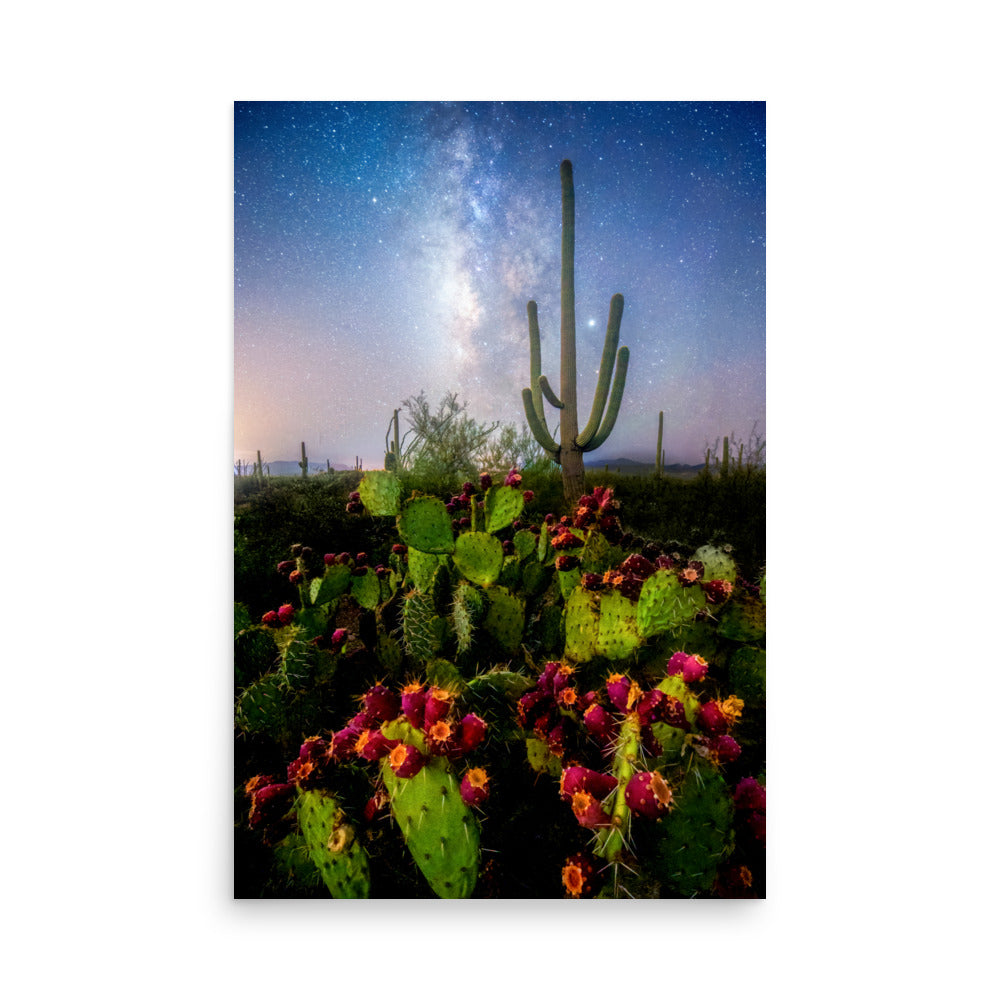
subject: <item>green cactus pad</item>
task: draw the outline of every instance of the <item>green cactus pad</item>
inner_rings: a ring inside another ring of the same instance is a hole
[[[531,768],[539,774],[548,774],[558,779],[561,775],[563,770],[563,765],[561,759],[552,753],[544,741],[535,737],[527,737],[525,741],[527,760]]]
[[[455,542],[453,559],[455,566],[467,579],[480,586],[487,587],[495,583],[503,567],[504,557],[501,542],[492,535],[482,532],[464,532]]]
[[[447,555],[427,553],[409,546],[408,553],[408,577],[412,585],[423,592],[430,592],[432,588],[433,578],[438,569],[447,562]]]
[[[520,529],[515,534],[513,539],[516,555],[519,560],[524,560],[537,553],[539,542],[539,537],[532,532],[525,529]]]
[[[310,603],[317,606],[325,604],[338,598],[350,588],[352,579],[351,571],[349,566],[337,563],[326,568],[323,576],[315,578],[310,581]]]
[[[398,478],[390,471],[373,471],[366,473],[358,487],[362,503],[368,512],[375,516],[389,516],[399,514],[402,486]]]
[[[732,825],[733,808],[731,796],[725,781],[716,769],[704,762],[694,762],[679,786],[674,787],[675,803],[669,814],[657,823],[657,839],[652,866],[662,880],[680,896],[691,897],[710,892],[714,883],[719,863],[731,852],[734,839]]]
[[[705,606],[704,594],[699,586],[683,587],[674,573],[669,570],[658,570],[645,580],[639,598],[637,612],[638,633],[643,639],[677,627],[693,619],[697,612]]]
[[[612,565],[610,555],[611,547],[605,536],[598,531],[593,531],[587,539],[581,557],[581,565],[583,572],[592,573],[602,573]]]
[[[262,628],[250,627],[237,634],[234,643],[234,672],[235,684],[238,689],[244,687],[255,679],[273,668],[278,658],[279,653],[273,637],[268,629]]]
[[[385,758],[381,765],[381,776],[390,797],[390,807],[413,859],[435,893],[442,898],[469,898],[474,890],[478,876],[480,831],[478,822],[470,809],[462,800],[458,780],[446,758],[432,756],[416,776],[405,779],[396,777]],[[386,737],[404,740],[426,752],[425,740],[401,718],[382,727]]]
[[[490,487],[485,494],[484,501],[485,526],[487,532],[495,533],[510,525],[523,512],[524,502],[522,493],[513,487],[502,485]]]
[[[718,547],[710,545],[703,545],[696,550],[691,558],[702,563],[704,568],[703,575],[703,580],[722,579],[734,584],[737,578],[737,567],[731,556]]]
[[[466,580],[459,580],[455,588],[451,617],[452,626],[457,640],[457,646],[459,654],[467,652],[471,648],[474,636],[486,613],[486,598],[473,584]]]
[[[299,824],[309,855],[331,895],[335,898],[368,898],[370,886],[369,868],[367,855],[355,836],[354,829],[346,821],[336,798],[321,790],[303,790],[297,790],[296,807]]]
[[[373,610],[379,605],[381,596],[381,588],[379,579],[373,570],[369,568],[363,575],[352,576],[351,589],[351,594],[360,606],[369,610]]]
[[[551,570],[536,561],[532,560],[522,564],[521,588],[526,597],[534,597],[544,592],[549,582]]]
[[[741,642],[760,643],[766,638],[766,607],[762,601],[744,593],[734,594],[719,617],[718,632],[721,636]]]
[[[617,591],[612,590],[601,595],[597,642],[595,648],[597,653],[612,660],[622,659],[629,656],[637,649],[641,642],[638,629],[635,603]]]
[[[749,646],[742,646],[734,651],[729,660],[729,678],[735,694],[749,705],[762,705],[765,699],[766,689],[766,654],[765,650]]]
[[[514,652],[520,644],[523,636],[525,620],[525,604],[521,598],[502,587],[493,587],[487,592],[489,607],[483,623],[483,628],[496,639],[505,652]]]
[[[467,687],[467,683],[455,665],[448,660],[441,658],[435,658],[427,663],[425,669],[425,675],[429,684],[448,691],[457,696],[463,693]]]
[[[563,599],[567,599],[580,584],[582,577],[582,570],[578,567],[570,570],[556,570],[556,576]]]
[[[579,587],[570,594],[566,602],[564,619],[565,631],[565,656],[576,662],[588,662],[596,653],[600,619],[599,614],[593,607],[590,594]]]
[[[436,622],[441,620],[435,615],[434,601],[430,595],[414,591],[404,597],[403,608],[403,643],[408,654],[418,659],[427,660],[435,656],[441,646],[441,635]]]
[[[425,496],[418,496],[405,501],[397,520],[398,532],[403,541],[409,546],[427,553],[448,554],[454,551],[455,545],[451,519],[443,501],[435,497]]]

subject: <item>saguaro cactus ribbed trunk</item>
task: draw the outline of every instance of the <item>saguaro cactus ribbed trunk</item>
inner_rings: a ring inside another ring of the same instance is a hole
[[[529,324],[531,385],[522,392],[526,418],[536,440],[562,469],[564,495],[568,504],[574,505],[585,489],[583,453],[599,448],[611,433],[621,404],[627,371],[629,353],[627,347],[617,348],[625,299],[620,293],[612,296],[603,352],[591,415],[582,433],[578,429],[576,368],[574,255],[575,251],[575,200],[571,162],[564,159],[560,168],[562,195],[560,396],[556,396],[541,371],[540,340],[536,301],[529,301],[527,308]],[[546,426],[543,398],[560,410],[560,441],[556,443]]]

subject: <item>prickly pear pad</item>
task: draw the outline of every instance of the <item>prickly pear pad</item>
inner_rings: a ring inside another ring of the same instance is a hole
[[[727,638],[742,642],[763,643],[766,633],[766,606],[762,601],[749,595],[739,595],[732,599],[719,617],[718,633]]]
[[[442,898],[468,898],[474,890],[478,876],[480,835],[478,822],[470,809],[462,800],[458,782],[446,757],[431,756],[417,775],[411,778],[397,778],[386,760],[381,764],[381,774],[390,798],[390,808],[416,864],[436,894]],[[382,730],[389,739],[401,739],[426,753],[427,745],[421,734],[402,719],[383,725]]]
[[[600,600],[600,614],[596,652],[612,660],[622,659],[630,655],[637,649],[641,642],[638,632],[635,603],[617,591],[603,593]]]
[[[525,603],[521,598],[502,587],[493,587],[487,593],[490,602],[483,626],[500,644],[506,652],[517,650],[523,636],[525,617]]]
[[[433,554],[424,552],[417,548],[409,547],[408,552],[408,572],[410,583],[419,590],[425,592],[431,592],[434,576],[440,566],[447,562],[447,556],[443,554]]]
[[[439,498],[428,496],[418,496],[404,502],[397,520],[398,531],[401,538],[408,545],[427,553],[452,553],[455,545],[450,516],[443,502]]]
[[[324,883],[334,898],[368,898],[370,885],[368,858],[364,850],[355,838],[353,828],[345,822],[343,812],[334,796],[319,790],[302,790],[297,790],[296,807],[299,824],[311,859],[319,871]]]
[[[480,586],[486,587],[495,583],[501,572],[504,558],[502,545],[499,540],[492,535],[484,532],[467,532],[460,535],[456,541],[453,557],[454,565],[467,579]]]
[[[387,471],[372,471],[365,474],[358,488],[362,503],[368,512],[375,516],[389,516],[398,514],[400,510],[401,483],[394,473]]]
[[[732,823],[733,811],[732,798],[725,781],[719,772],[705,762],[695,762],[691,767],[677,790],[674,809],[657,824],[658,841],[655,852],[655,865],[661,877],[680,895],[690,897],[709,892],[713,885],[719,863],[731,852],[734,840]]]
[[[706,605],[700,586],[684,588],[674,573],[668,570],[658,570],[643,582],[638,604],[637,615],[639,635],[644,639],[668,630],[693,619],[698,610]]]
[[[732,557],[721,549],[711,545],[703,545],[696,550],[692,556],[692,560],[701,562],[703,566],[703,580],[723,579],[735,584],[737,577],[737,567]]]
[[[588,662],[595,655],[599,628],[599,616],[591,607],[591,596],[579,586],[571,594],[566,602],[565,611],[565,655],[570,659],[577,662]]]
[[[326,568],[323,576],[315,578],[310,582],[310,602],[314,605],[321,605],[339,598],[350,586],[352,578],[351,571],[349,566],[337,563]]]
[[[510,486],[503,485],[492,487],[486,491],[484,502],[484,508],[486,527],[486,531],[492,533],[499,531],[508,526],[521,514],[524,506],[524,500],[521,491]]]

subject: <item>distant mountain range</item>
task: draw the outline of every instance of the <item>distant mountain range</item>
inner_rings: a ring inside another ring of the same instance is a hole
[[[590,470],[599,471],[607,470],[625,475],[651,475],[655,469],[655,463],[638,461],[630,458],[614,458],[614,459],[585,461],[585,467]],[[265,462],[265,469],[273,476],[301,476],[301,469],[298,461],[281,460]],[[680,476],[688,476],[696,474],[703,468],[703,464],[691,465],[679,463],[664,465],[662,472],[667,475]],[[327,467],[325,463],[309,463],[309,474],[313,475],[326,472]],[[340,471],[354,469],[351,465],[331,463],[331,468]]]

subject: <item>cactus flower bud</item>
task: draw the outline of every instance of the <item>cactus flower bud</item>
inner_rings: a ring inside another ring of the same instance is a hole
[[[427,691],[420,682],[414,682],[402,688],[401,697],[401,709],[409,724],[417,729],[422,729],[424,724],[424,717],[425,703],[427,699]]]

